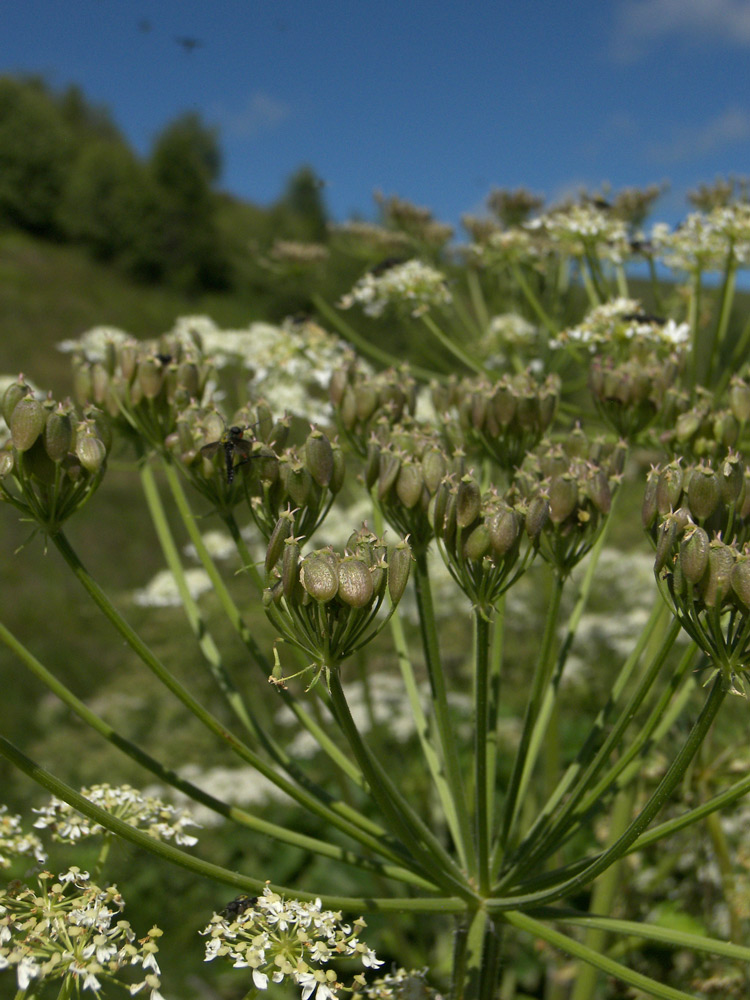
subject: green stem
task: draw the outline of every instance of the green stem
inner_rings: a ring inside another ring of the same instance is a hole
[[[490,664],[489,711],[487,745],[487,793],[489,808],[488,821],[490,830],[492,830],[495,818],[495,793],[499,736],[498,730],[500,715],[499,710],[500,702],[505,623],[505,614],[506,602],[504,593],[499,599],[496,605],[492,631],[492,641],[490,653]]]
[[[709,349],[707,368],[706,383],[710,384],[712,375],[718,363],[720,354],[725,338],[729,322],[734,297],[737,267],[734,255],[734,249],[730,246],[722,288],[720,302],[720,308]]]
[[[663,984],[651,978],[636,972],[588,947],[572,938],[549,927],[525,913],[514,911],[504,914],[504,918],[509,924],[542,940],[563,952],[588,963],[597,969],[660,1000],[697,1000],[694,996]]]
[[[344,338],[360,350],[363,354],[388,367],[393,367],[397,368],[403,365],[403,359],[384,350],[363,337],[349,324],[319,295],[313,293],[312,301],[316,308],[338,331]],[[433,379],[444,382],[448,376],[409,363],[409,369],[417,378],[428,382]]]
[[[692,397],[701,374],[699,362],[699,355],[701,346],[699,325],[700,321],[700,304],[702,287],[700,271],[696,271],[693,276],[688,312],[688,319],[691,330],[691,349],[689,361],[688,386]]]
[[[329,682],[332,700],[338,721],[367,780],[374,800],[398,837],[403,841],[426,872],[438,885],[457,893],[467,900],[475,900],[475,896],[466,883],[465,878],[455,862],[398,790],[384,768],[364,743],[353,719],[342,687],[338,668],[334,665],[330,672]]]
[[[526,768],[528,755],[534,729],[554,663],[552,656],[556,626],[565,579],[554,573],[553,591],[548,606],[542,645],[537,662],[526,709],[521,739],[517,749],[504,807],[502,830],[497,851],[506,850],[510,844],[518,823],[521,801],[519,795],[528,786],[523,781],[524,773],[529,773]]]
[[[612,909],[621,879],[622,858],[607,870],[594,884],[589,908],[593,912],[610,913]],[[620,837],[627,827],[632,812],[636,789],[634,784],[618,796],[613,810],[608,839],[610,844]],[[570,1000],[593,1000],[598,976],[593,966],[586,963],[581,965],[575,978],[575,984]],[[589,928],[586,933],[585,942],[586,946],[600,954],[606,953],[607,933],[601,928]]]
[[[708,815],[705,820],[705,824],[708,831],[717,865],[721,878],[724,901],[729,914],[731,940],[736,943],[742,940],[743,934],[742,922],[738,913],[735,896],[735,873],[726,836],[721,824],[720,818],[715,812]]]
[[[490,317],[477,272],[473,267],[468,267],[466,273],[467,283],[471,302],[475,312],[481,333],[487,330],[489,326]]]
[[[660,810],[679,783],[708,731],[726,695],[721,676],[718,674],[700,714],[680,751],[644,807],[622,836],[609,848],[603,852],[581,871],[551,889],[508,897],[487,900],[486,904],[490,912],[495,912],[547,903],[570,895],[592,881],[628,852],[628,848],[637,840]]]
[[[399,865],[384,864],[375,859],[366,858],[349,850],[272,823],[216,798],[169,769],[118,732],[93,712],[52,674],[0,623],[0,639],[39,680],[44,684],[83,721],[119,750],[163,782],[229,820],[282,843],[326,857],[430,890],[432,884]],[[397,861],[400,856],[383,845],[380,853]]]
[[[384,831],[354,810],[312,785],[312,792],[297,787],[275,771],[198,702],[167,669],[114,607],[101,589],[85,569],[61,531],[51,538],[76,576],[103,613],[143,662],[159,679],[196,717],[210,731],[220,738],[235,754],[254,767],[293,799],[315,814],[327,819],[350,836],[379,851]]]
[[[468,368],[478,374],[484,374],[484,368],[477,362],[455,342],[449,338],[433,319],[429,313],[425,313],[420,317],[425,325],[445,349],[449,351],[457,359]]]
[[[423,649],[432,694],[434,715],[441,754],[451,795],[458,821],[458,832],[461,846],[458,854],[465,859],[469,872],[476,872],[476,858],[456,738],[448,706],[445,680],[440,653],[429,575],[426,550],[415,552],[415,587]]]
[[[331,896],[270,883],[264,880],[249,877],[195,857],[187,852],[158,840],[98,807],[26,756],[4,737],[0,736],[0,754],[52,794],[67,802],[77,810],[122,838],[179,867],[233,888],[257,895],[262,893],[265,886],[269,885],[272,891],[304,901],[313,901],[318,897],[324,907],[352,912],[424,912],[454,914],[465,912],[466,901],[456,896],[444,897],[392,898]]]
[[[216,566],[207,549],[174,467],[165,461],[164,467],[167,480],[178,510],[200,560],[212,583],[213,589],[231,623],[265,677],[270,677],[272,666],[260,649],[243,619]],[[279,688],[280,696],[298,719],[313,736],[321,748],[346,775],[362,788],[362,776],[358,770],[328,735],[296,701],[289,692]],[[300,773],[296,763],[276,741],[272,740],[256,719],[252,719],[252,732],[263,744],[266,749],[296,780],[300,780]],[[234,537],[231,525],[237,526],[233,519],[224,519]]]
[[[544,309],[541,303],[524,276],[520,266],[516,263],[512,263],[511,268],[513,275],[525,298],[534,313],[540,322],[552,336],[557,334],[559,329],[558,326],[551,318]]]
[[[488,619],[482,609],[474,608],[474,643],[475,661],[474,684],[475,697],[474,740],[475,772],[475,832],[480,893],[487,895],[490,888],[490,870],[489,845],[490,839],[488,793],[488,736],[490,717],[489,668],[490,628]]]

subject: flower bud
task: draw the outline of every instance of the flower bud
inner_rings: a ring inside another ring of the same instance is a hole
[[[465,475],[461,479],[458,486],[456,498],[456,523],[458,527],[465,528],[473,524],[479,515],[481,507],[481,494],[478,483],[469,475]]]
[[[476,561],[481,561],[490,550],[491,542],[489,529],[484,522],[481,522],[473,528],[464,542],[463,553],[465,559]]]
[[[398,603],[403,595],[409,578],[412,559],[411,549],[406,540],[402,540],[396,546],[391,548],[388,557],[388,590],[391,601],[394,605]]]
[[[345,558],[340,561],[338,572],[338,596],[343,603],[355,608],[362,608],[367,606],[372,599],[374,591],[372,577],[369,569],[364,562],[356,558]]]
[[[395,489],[396,494],[401,503],[408,509],[415,507],[421,498],[424,485],[421,466],[413,462],[404,462],[401,466],[396,480]]]
[[[106,447],[89,422],[81,422],[76,430],[75,453],[83,468],[90,473],[94,474],[99,471],[106,458]]]
[[[709,538],[707,533],[701,526],[697,526],[687,531],[680,547],[679,564],[686,580],[691,583],[698,584],[704,576],[708,565],[709,551]]]
[[[73,435],[72,425],[70,416],[63,405],[59,404],[57,408],[48,414],[44,431],[44,445],[48,456],[54,462],[61,462],[70,451]]]
[[[734,563],[734,556],[732,548],[717,540],[710,543],[707,574],[702,586],[703,600],[708,607],[720,607],[730,588],[730,578]]]
[[[292,536],[285,538],[282,560],[282,574],[281,579],[284,596],[289,599],[293,596],[295,589],[300,581],[299,559],[300,553],[300,545]]]
[[[718,478],[714,470],[707,466],[697,466],[690,476],[687,490],[688,506],[691,514],[697,521],[705,520],[714,512],[720,501],[720,488]]]
[[[730,581],[732,589],[744,606],[750,609],[750,556],[744,555],[737,560],[732,568],[730,575]]]
[[[164,380],[164,369],[159,360],[155,357],[147,357],[141,359],[138,364],[136,380],[144,397],[148,399],[153,399],[157,397],[161,391]]]
[[[335,566],[318,554],[314,553],[303,560],[300,572],[300,580],[306,592],[317,601],[321,603],[327,603],[335,597],[339,589],[339,579]]]
[[[521,525],[521,520],[517,512],[509,507],[492,515],[487,523],[492,551],[495,556],[501,557],[511,550],[520,535]]]
[[[528,537],[534,541],[539,538],[543,529],[549,518],[550,514],[550,506],[548,497],[543,494],[539,494],[530,501],[526,515],[525,522],[525,527]]]
[[[322,487],[330,485],[334,470],[333,450],[327,437],[320,430],[314,429],[309,435],[304,446],[306,467],[315,482]]]
[[[553,480],[549,489],[549,500],[550,520],[555,524],[559,524],[566,520],[575,509],[578,501],[578,488],[576,480],[572,474],[568,473]]]
[[[293,528],[293,518],[290,513],[284,512],[278,519],[271,533],[268,544],[265,560],[265,568],[266,572],[270,572],[277,563],[281,555],[284,548],[284,542],[291,536]]]
[[[32,396],[32,390],[23,380],[23,376],[19,375],[18,379],[10,384],[3,395],[2,406],[2,413],[8,426],[10,426],[11,416],[14,409],[18,402],[27,396]]]
[[[28,451],[43,431],[46,420],[46,413],[41,403],[32,396],[28,395],[18,401],[13,408],[10,419],[10,429],[14,447],[21,452]]]

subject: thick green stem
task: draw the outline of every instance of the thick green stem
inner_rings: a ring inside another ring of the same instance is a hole
[[[554,574],[553,590],[548,606],[542,645],[537,662],[525,713],[522,735],[516,754],[505,802],[501,835],[498,845],[498,851],[505,850],[510,846],[518,823],[522,801],[518,794],[528,786],[523,781],[524,772],[530,773],[526,765],[533,732],[554,663],[552,655],[557,621],[564,584],[564,580],[559,574]]]
[[[455,341],[448,337],[433,319],[429,313],[425,313],[420,317],[427,328],[445,349],[449,351],[457,359],[468,368],[478,374],[484,374],[484,368],[460,347]]]
[[[364,844],[377,850],[385,831],[349,807],[311,784],[312,792],[301,789],[276,772],[197,701],[167,669],[114,607],[101,589],[85,569],[61,531],[51,538],[80,582],[106,617],[143,662],[158,678],[196,717],[206,728],[220,738],[239,757],[250,764],[292,798],[315,814],[327,819],[339,828]]]
[[[427,875],[437,884],[470,900],[477,898],[466,883],[464,875],[439,841],[400,793],[383,767],[365,744],[353,719],[342,687],[338,669],[334,666],[330,671],[329,682],[333,705],[340,725],[356,759],[369,784],[372,796],[394,832],[404,843]]]
[[[485,613],[477,607],[474,611],[474,645],[475,661],[474,684],[475,699],[474,738],[475,773],[475,834],[480,893],[488,894],[490,887],[490,859],[489,855],[490,827],[488,797],[489,793],[488,780],[488,738],[490,714],[489,681],[490,625]]]
[[[423,649],[433,700],[433,707],[440,748],[453,803],[458,820],[458,832],[461,844],[460,856],[465,857],[469,872],[476,872],[476,859],[467,803],[455,733],[449,711],[445,681],[440,653],[427,561],[427,553],[423,550],[416,553],[415,584]]]
[[[53,675],[0,623],[0,639],[39,680],[43,683],[83,721],[119,750],[156,777],[161,782],[174,788],[227,819],[281,843],[325,857],[429,890],[434,888],[432,884],[398,864],[389,864],[365,857],[347,849],[278,825],[216,798],[169,769],[118,732],[93,712]],[[401,858],[381,842],[380,854],[397,861]]]
[[[158,840],[98,807],[26,756],[4,737],[0,736],[0,754],[52,794],[67,802],[77,810],[122,838],[179,867],[239,890],[259,895],[268,884],[272,891],[304,901],[313,901],[318,897],[324,907],[352,912],[419,912],[458,914],[466,910],[466,901],[456,896],[440,897],[394,898],[332,896],[314,892],[301,891],[296,888],[272,884],[262,879],[252,878],[200,859],[170,844]]]
[[[551,335],[555,336],[559,331],[559,327],[551,318],[544,309],[522,272],[521,268],[516,262],[511,265],[512,273],[520,288],[526,300],[540,322]]]

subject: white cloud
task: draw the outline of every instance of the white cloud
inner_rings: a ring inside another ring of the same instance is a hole
[[[215,105],[214,114],[218,120],[225,136],[242,139],[252,138],[261,132],[274,128],[290,116],[291,108],[285,103],[263,92],[257,91],[248,96],[243,104],[238,107],[230,108],[224,105]]]
[[[672,164],[694,160],[750,139],[750,112],[737,107],[730,107],[711,120],[700,124],[676,127],[662,140],[654,142],[647,146],[645,154],[653,162],[664,164]]]
[[[614,50],[619,59],[628,60],[641,56],[649,43],[665,37],[670,38],[680,37],[698,43],[721,41],[750,47],[750,0],[623,0],[617,12]]]

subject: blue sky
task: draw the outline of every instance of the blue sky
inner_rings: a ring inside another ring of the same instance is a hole
[[[654,215],[674,222],[685,212],[684,192],[718,176],[750,174],[750,0],[422,0],[210,0],[6,0],[1,13],[0,72],[42,73],[55,88],[75,81],[92,101],[106,105],[132,144],[144,154],[158,130],[183,111],[195,110],[219,129],[224,157],[222,187],[264,205],[280,195],[284,181],[301,163],[309,163],[325,181],[324,195],[333,217],[373,216],[373,190],[396,194],[432,208],[438,218],[457,224],[463,211],[480,212],[489,188],[526,186],[553,200],[582,186],[592,189],[671,182]],[[202,43],[188,53],[175,39],[193,37]]]

